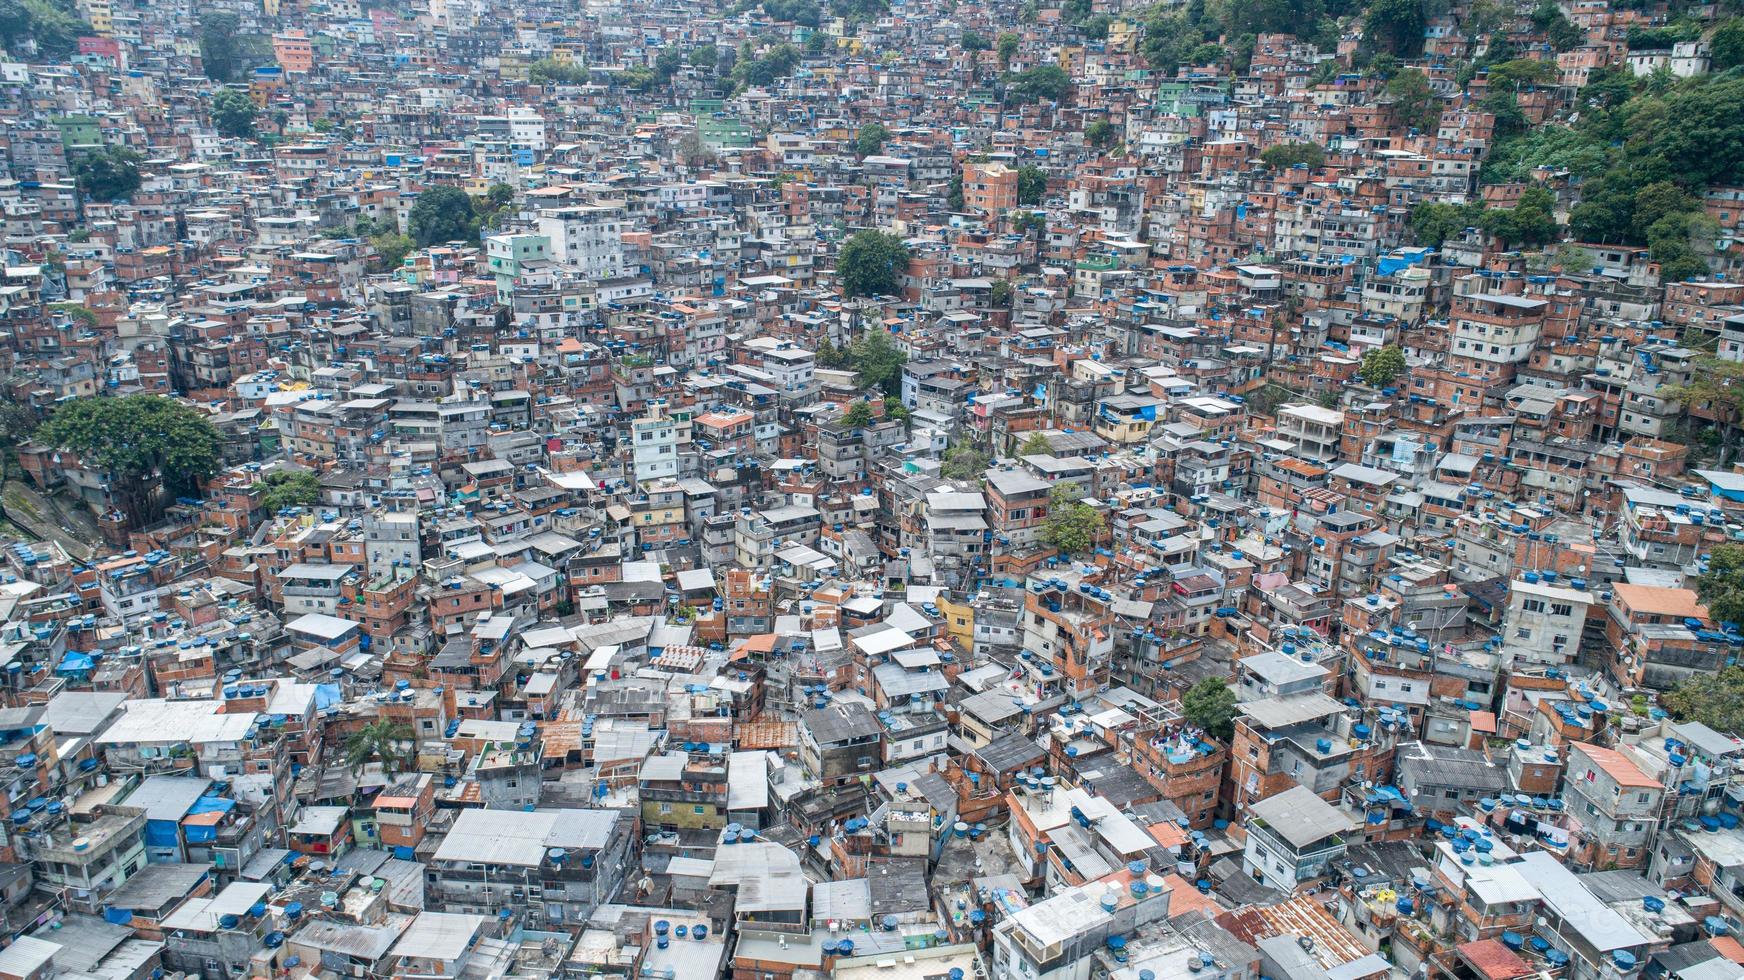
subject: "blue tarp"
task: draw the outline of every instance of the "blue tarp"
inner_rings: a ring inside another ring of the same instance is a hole
[[[226,813],[235,807],[236,801],[228,798],[209,796],[202,796],[189,811],[189,815],[217,812]]]

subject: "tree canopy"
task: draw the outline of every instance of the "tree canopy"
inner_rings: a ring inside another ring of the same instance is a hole
[[[1407,367],[1405,356],[1401,348],[1390,345],[1384,347],[1373,349],[1365,353],[1360,364],[1358,373],[1365,383],[1375,387],[1384,387],[1389,385],[1404,373]]]
[[[472,199],[458,187],[438,186],[427,189],[419,194],[410,212],[408,225],[411,237],[419,248],[452,241],[472,241],[478,234],[479,221]]]
[[[213,126],[222,135],[235,138],[253,138],[256,134],[256,119],[258,115],[258,107],[246,93],[230,88],[221,88],[212,95],[210,110]]]
[[[856,232],[844,243],[837,259],[837,274],[847,297],[890,295],[900,291],[903,274],[908,264],[908,249],[901,239],[894,235],[874,230]]]
[[[1292,142],[1274,145],[1263,151],[1260,156],[1263,163],[1274,169],[1288,169],[1297,165],[1304,165],[1311,169],[1317,169],[1325,163],[1325,151],[1316,144],[1301,142]]]
[[[276,512],[287,507],[305,507],[316,503],[320,496],[320,480],[313,472],[290,470],[276,470],[254,485],[253,489],[262,492],[262,506],[269,512]]]
[[[848,428],[863,428],[873,422],[875,417],[871,405],[862,399],[850,404],[841,418],[841,423]]]
[[[77,14],[73,4],[64,0],[0,0],[0,44],[14,54],[22,54],[27,42],[34,45],[37,58],[43,61],[64,61],[76,53],[78,37],[91,34],[91,28]]]
[[[1181,700],[1182,712],[1187,721],[1226,743],[1234,736],[1233,724],[1237,707],[1237,696],[1222,677],[1207,677],[1197,683],[1184,694]]]
[[[762,8],[773,20],[792,23],[814,29],[821,23],[822,11],[816,0],[763,0]]]
[[[528,79],[535,84],[581,84],[587,80],[588,72],[585,66],[563,59],[549,57],[536,60],[528,66]]]
[[[1714,547],[1710,552],[1705,571],[1697,578],[1696,592],[1714,621],[1744,623],[1744,545],[1723,544]]]
[[[345,742],[345,765],[355,773],[359,772],[373,759],[379,759],[387,772],[397,772],[407,767],[411,761],[413,743],[416,737],[411,727],[403,722],[382,719],[366,725],[351,734]]]
[[[1721,733],[1744,733],[1744,667],[1732,666],[1713,674],[1694,674],[1660,697],[1660,704],[1675,717],[1681,720],[1699,722]]]
[[[881,124],[875,123],[868,123],[863,125],[858,129],[854,142],[854,152],[861,158],[878,154],[891,135],[889,130]]]
[[[1115,145],[1120,140],[1120,133],[1113,123],[1105,119],[1098,119],[1093,121],[1085,127],[1084,135],[1089,145],[1099,150],[1105,150]]]
[[[70,165],[76,186],[87,199],[105,203],[128,197],[140,187],[141,179],[139,165],[144,158],[137,152],[126,147],[105,146],[78,152]]]
[[[990,463],[989,456],[973,445],[964,442],[952,447],[945,453],[939,474],[947,479],[980,480]]]
[[[1423,201],[1418,203],[1413,209],[1408,220],[1409,225],[1418,243],[1432,248],[1439,247],[1444,241],[1461,233],[1467,228],[1482,227],[1485,207],[1480,201],[1465,205],[1455,205],[1438,202]]]
[[[162,513],[162,500],[153,490],[159,479],[169,496],[197,494],[200,480],[215,472],[220,458],[218,432],[204,414],[176,400],[152,394],[137,394],[119,398],[85,398],[63,404],[35,435],[43,443],[76,453],[84,464],[110,474],[112,494],[121,500],[135,519],[147,523]]]
[[[890,334],[880,326],[874,326],[863,333],[849,348],[846,354],[846,363],[855,370],[857,383],[864,388],[878,388],[890,394],[896,393],[900,388],[902,368],[907,359],[906,354],[892,342]]]
[[[1059,487],[1052,492],[1047,515],[1041,534],[1044,543],[1067,555],[1077,554],[1089,550],[1103,529],[1106,520],[1100,510],[1080,499],[1067,488]]]
[[[1363,20],[1364,40],[1376,49],[1401,57],[1410,57],[1421,53],[1424,41],[1424,31],[1427,24],[1429,5],[1421,0],[1370,0]]]
[[[1422,71],[1415,69],[1406,69],[1397,73],[1386,83],[1385,92],[1392,100],[1398,119],[1406,125],[1419,130],[1428,130],[1440,115],[1439,98],[1431,88],[1428,78]]]
[[[1045,101],[1061,102],[1071,90],[1071,78],[1063,68],[1055,64],[1045,64],[1014,74],[1008,81],[1005,94],[1012,102],[1023,103]]]
[[[236,14],[222,11],[202,13],[199,22],[199,47],[202,67],[207,77],[215,81],[227,83],[240,80],[254,67],[271,59],[269,44],[258,35],[243,33],[240,28],[240,19]]]
[[[1037,166],[1026,164],[1019,167],[1017,173],[1017,199],[1020,206],[1035,206],[1041,203],[1046,192],[1047,178],[1044,172]]]

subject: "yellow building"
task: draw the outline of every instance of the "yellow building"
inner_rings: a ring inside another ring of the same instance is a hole
[[[95,35],[108,36],[113,32],[113,9],[110,0],[81,0],[78,6]]]
[[[945,619],[946,633],[960,650],[969,651],[973,650],[975,619],[974,607],[967,602],[957,603],[947,598],[941,593],[934,601]]]

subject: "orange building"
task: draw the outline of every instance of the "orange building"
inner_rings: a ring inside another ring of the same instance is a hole
[[[275,34],[271,40],[275,59],[283,71],[289,73],[310,73],[313,69],[313,49],[310,41],[302,31],[295,30],[280,34]]]
[[[963,175],[963,201],[966,210],[979,211],[991,218],[1018,206],[1018,175],[1016,170],[999,163],[965,163]]]

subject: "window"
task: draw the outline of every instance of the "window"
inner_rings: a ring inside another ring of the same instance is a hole
[[[693,808],[693,813],[697,815],[701,815],[705,814],[705,805],[695,805]]]
[[[663,802],[658,804],[658,812],[662,814],[668,814],[672,812],[672,805],[669,803]]]
[[[1522,609],[1527,612],[1537,613],[1541,613],[1545,611],[1546,605],[1543,600],[1535,599],[1525,599],[1522,603]]]
[[[1573,609],[1571,604],[1559,603],[1553,603],[1551,606],[1551,611],[1553,615],[1561,617],[1568,617],[1572,615]]]

